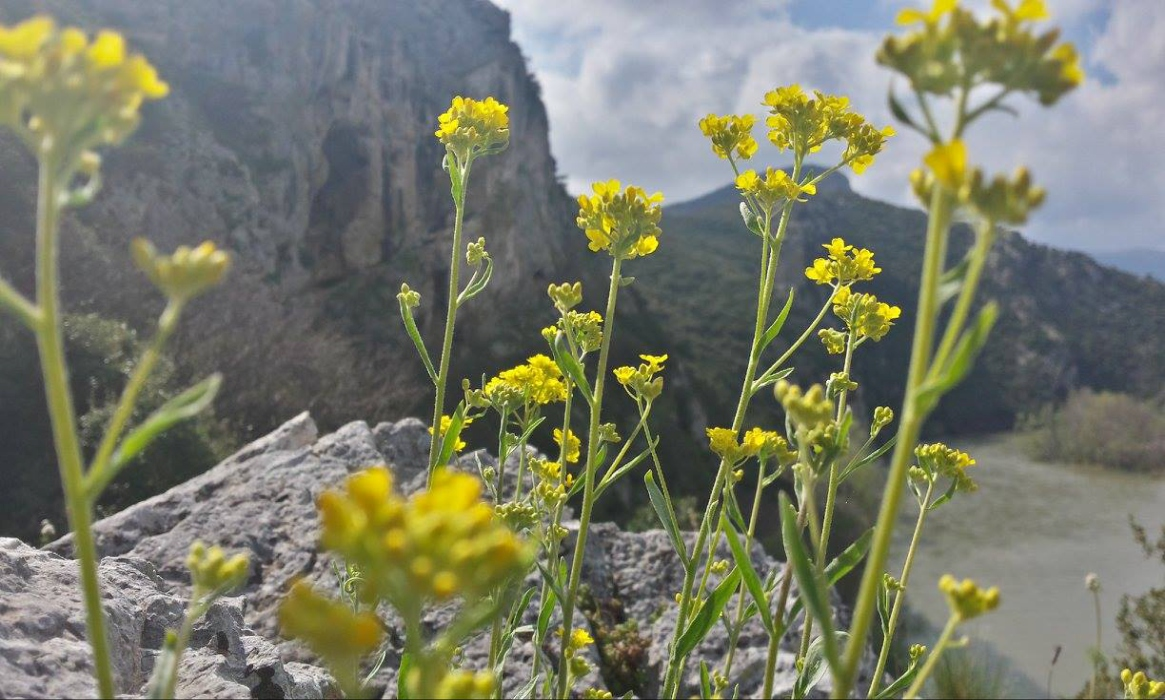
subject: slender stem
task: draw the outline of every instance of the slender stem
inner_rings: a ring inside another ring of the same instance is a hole
[[[833,294],[832,291],[825,303],[819,311],[817,315],[802,334],[793,343],[761,376],[762,381],[766,378],[779,370],[792,356],[820,325],[829,309],[832,305]]]
[[[994,222],[985,221],[978,232],[964,282],[954,308],[948,321],[929,373],[932,379],[935,373],[941,372],[966,323],[985,264],[987,255],[994,241]]]
[[[119,439],[133,413],[139,396],[161,355],[162,349],[176,327],[183,303],[172,299],[159,318],[158,331],[140,359],[124,390],[113,415],[109,422],[85,480],[85,493],[91,503],[95,503],[104,489],[117,474],[110,472],[110,462]]]
[[[936,187],[932,196],[914,336],[901,421],[869,557],[863,575],[841,673],[834,683],[834,697],[846,698],[852,690],[875,609],[881,576],[887,559],[910,460],[925,417],[918,408],[918,394],[929,367],[938,311],[938,286],[942,271],[944,246],[950,220],[953,196],[941,187]]]
[[[611,341],[613,334],[616,302],[621,280],[620,274],[622,259],[614,256],[599,357],[597,362],[593,401],[591,405],[584,479],[584,492],[579,524],[569,581],[569,591],[563,605],[563,650],[569,639],[573,626],[573,615],[580,583],[586,542],[594,503],[595,477],[599,465],[597,459],[600,443],[599,431],[603,396]],[[563,652],[560,665],[557,697],[566,700],[569,692],[569,661]]]
[[[905,694],[903,698],[916,698],[922,687],[933,671],[935,666],[948,644],[960,621],[957,616],[952,615],[949,619],[926,662]]]
[[[98,557],[91,529],[92,511],[83,489],[84,472],[62,338],[62,319],[59,309],[58,258],[58,189],[56,158],[45,153],[40,160],[37,220],[37,297],[43,317],[37,337],[54,440],[70,524],[73,531],[86,608],[88,637],[94,654],[94,671],[100,696],[113,697],[115,693],[98,576]]]
[[[440,455],[441,431],[441,419],[444,414],[445,393],[451,359],[452,344],[456,315],[458,308],[460,266],[463,253],[461,249],[466,194],[472,160],[468,160],[459,171],[461,180],[455,204],[455,214],[447,307],[441,357],[436,383],[433,420],[433,436],[430,447],[428,471],[428,480],[430,484]]]
[[[29,328],[36,331],[42,322],[43,315],[39,309],[6,281],[0,278],[0,306],[6,306]]]
[[[880,688],[882,677],[887,663],[892,641],[901,611],[913,563],[920,537],[927,515],[934,487],[933,481],[928,484],[926,492],[920,506],[920,510],[912,537],[899,580],[900,588],[895,594],[895,598],[887,625],[887,630],[885,634],[867,697],[872,699]]]
[[[724,668],[723,674],[726,678],[730,675],[736,650],[736,644],[743,621],[746,592],[742,583],[739,587],[736,612],[734,618],[734,623],[730,629],[731,635],[729,642],[729,648]],[[765,478],[765,461],[760,459],[756,485],[745,542],[745,551],[751,553],[751,549],[758,519]]]
[[[792,566],[786,562],[782,576],[781,588],[778,595],[776,609],[776,633],[770,636],[766,664],[763,687],[762,698],[772,698],[775,679],[776,665],[780,642],[784,635],[787,625],[785,624],[786,606],[791,588],[792,576]],[[799,505],[798,522],[805,514],[805,503]],[[810,619],[807,612],[806,619]]]
[[[1090,689],[1089,698],[1096,698],[1096,688],[1098,679],[1102,649],[1102,627],[1101,606],[1099,590],[1093,590],[1094,605],[1096,621],[1096,646],[1095,657],[1093,663],[1093,672],[1090,684]]]

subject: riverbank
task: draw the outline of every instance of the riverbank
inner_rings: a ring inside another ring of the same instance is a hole
[[[946,605],[933,583],[946,572],[1001,587],[1002,608],[966,626],[965,633],[992,644],[1024,673],[1043,683],[1056,646],[1064,647],[1054,675],[1053,695],[1074,697],[1091,674],[1088,649],[1095,644],[1095,622],[1091,598],[1083,583],[1086,573],[1096,572],[1101,581],[1103,647],[1111,651],[1118,641],[1114,622],[1121,594],[1138,594],[1162,582],[1165,572],[1159,564],[1145,559],[1132,537],[1128,522],[1130,513],[1151,530],[1159,528],[1165,515],[1165,477],[1136,474],[1098,467],[1036,462],[1027,457],[1016,435],[1001,435],[952,441],[978,460],[973,472],[980,492],[952,501],[928,521],[914,571],[910,597],[912,607],[940,627],[947,617]],[[916,512],[908,502],[897,530],[892,572],[900,568]]]

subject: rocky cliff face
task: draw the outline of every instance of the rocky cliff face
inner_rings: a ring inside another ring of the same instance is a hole
[[[440,166],[443,151],[430,132],[453,95],[494,96],[512,106],[512,145],[507,154],[475,169],[466,231],[487,236],[498,263],[497,293],[514,292],[529,277],[550,271],[564,254],[561,235],[567,198],[555,179],[555,165],[548,148],[546,114],[518,47],[510,39],[509,15],[483,1],[342,0],[325,3],[296,0],[207,1],[51,0],[5,3],[0,18],[9,23],[40,9],[87,28],[116,27],[157,64],[172,88],[171,96],[146,110],[141,131],[109,160],[106,192],[84,216],[106,235],[122,239],[145,235],[173,243],[212,237],[228,245],[262,273],[316,285],[332,283],[353,273],[383,266],[409,270],[422,293],[436,291],[448,264],[445,247],[452,220],[447,178]]]
[[[306,577],[324,590],[336,590],[331,558],[317,550],[315,499],[324,489],[339,485],[348,473],[375,464],[388,463],[404,493],[422,488],[429,439],[423,423],[413,418],[374,427],[358,421],[320,438],[312,418],[304,413],[199,477],[95,524],[119,693],[140,694],[157,657],[166,629],[179,625],[189,590],[184,557],[195,539],[250,553],[250,576],[237,597],[222,599],[197,628],[180,672],[179,697],[337,697],[334,682],[302,646],[280,639],[276,617],[278,604],[293,580]],[[76,568],[68,557],[73,546],[68,536],[40,551],[12,538],[0,541],[0,697],[90,697],[94,691]],[[597,626],[632,623],[644,650],[617,670],[590,653],[597,672],[580,682],[585,687],[626,689],[630,674],[638,696],[656,695],[676,612],[672,595],[682,585],[683,571],[663,530],[629,534],[610,524],[598,524],[589,539],[582,577],[601,616],[579,616],[575,624],[604,640]],[[736,667],[742,698],[759,692],[768,642],[755,617],[737,645]],[[373,696],[394,696],[402,639],[399,622],[388,612],[386,622],[392,629],[385,667],[372,683]],[[696,693],[700,658],[717,665],[727,650],[727,636],[718,625],[694,653],[687,689]],[[791,692],[801,616],[787,632],[778,661],[777,694]],[[527,679],[534,651],[529,640],[517,643],[508,663],[506,689],[513,694]],[[465,664],[480,669],[488,660],[488,638],[481,634],[464,647]],[[755,547],[754,564],[762,578],[781,565]],[[461,458],[460,467],[475,472],[477,460],[493,461],[481,451]],[[431,630],[447,624],[449,612],[437,609],[425,621]],[[526,613],[531,622],[538,615],[537,600]],[[527,583],[537,586],[537,572]]]

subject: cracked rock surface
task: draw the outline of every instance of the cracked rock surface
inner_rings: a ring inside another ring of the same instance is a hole
[[[168,628],[179,626],[189,591],[184,558],[195,538],[234,551],[247,550],[252,558],[249,579],[234,597],[220,599],[196,629],[180,672],[179,697],[336,698],[335,683],[305,648],[279,637],[275,613],[292,580],[305,577],[325,590],[336,588],[331,559],[317,550],[315,499],[324,489],[338,485],[350,473],[382,462],[395,470],[397,487],[408,494],[423,486],[428,437],[424,422],[412,418],[373,427],[355,421],[322,438],[306,412],[194,479],[94,524],[101,561],[100,571],[119,694],[141,695]],[[0,697],[92,697],[95,693],[81,597],[70,536],[39,550],[15,539],[0,539]],[[579,684],[648,696],[658,692],[675,610],[672,600],[683,574],[664,532],[625,533],[613,524],[596,524],[589,537],[584,568],[586,602],[574,621],[601,641],[612,629],[631,630],[640,650],[633,673],[615,675],[596,647],[589,650],[596,672]],[[768,643],[755,620],[740,637],[734,673],[741,683],[741,697],[758,694]],[[727,634],[717,625],[692,656],[686,683],[694,691],[701,659],[718,666],[727,650]],[[525,682],[534,651],[529,641],[517,642],[509,658],[505,688],[513,693]],[[794,649],[799,635],[799,620],[784,640],[778,659],[777,694],[792,690]],[[401,634],[391,635],[384,669],[374,678],[372,692],[394,695]],[[465,645],[463,659],[467,666],[484,665],[489,640],[482,634]],[[782,565],[756,547],[753,562],[762,578]],[[494,460],[482,451],[461,457],[461,466],[475,472],[477,462]],[[426,623],[439,628],[450,612],[435,610]],[[535,600],[527,614],[531,623],[538,613]],[[575,538],[567,537],[567,557]]]

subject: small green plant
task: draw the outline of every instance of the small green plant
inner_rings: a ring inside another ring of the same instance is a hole
[[[119,145],[138,127],[142,102],[163,98],[170,90],[144,56],[129,53],[122,35],[104,30],[92,38],[76,27],[59,27],[49,17],[37,16],[12,27],[0,27],[0,120],[36,158],[39,178],[36,223],[36,291],[30,300],[6,281],[0,280],[0,303],[36,336],[58,464],[80,571],[98,692],[107,698],[116,695],[97,573],[97,554],[91,530],[94,507],[103,492],[138,453],[170,426],[198,414],[211,403],[221,380],[215,375],[172,398],[130,431],[129,423],[140,395],[161,358],[163,347],[174,331],[183,309],[190,301],[220,281],[229,266],[229,257],[209,242],[192,249],[183,246],[170,255],[160,254],[145,240],[134,241],[133,260],[168,300],[154,337],[138,361],[110,417],[90,463],[84,463],[65,355],[58,264],[60,221],[64,212],[90,203],[101,188],[101,159],[96,149]],[[197,582],[193,611],[209,597]],[[166,645],[175,669],[182,644]],[[174,678],[170,678],[159,687],[172,693]]]

